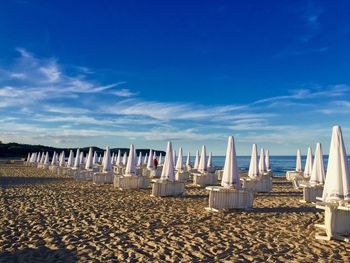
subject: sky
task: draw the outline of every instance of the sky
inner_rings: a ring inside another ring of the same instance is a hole
[[[315,148],[316,142],[322,142],[324,154],[328,152],[332,126],[341,125],[346,145],[350,146],[350,5],[349,1],[267,1],[92,1],[52,1],[15,0],[1,2],[0,10],[0,141],[66,147],[98,146],[127,147],[133,142],[136,148],[166,149],[166,141],[171,140],[175,149],[181,148],[192,153],[203,144],[216,155],[225,154],[228,135],[234,136],[237,155],[250,155],[252,143],[269,150],[272,155],[294,155],[298,147],[305,155],[308,146]]]

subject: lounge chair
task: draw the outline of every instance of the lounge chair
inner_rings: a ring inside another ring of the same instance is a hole
[[[174,196],[182,195],[185,189],[185,185],[183,182],[175,181],[171,181],[165,180],[158,179],[151,181],[152,185],[152,191],[151,196],[155,197]]]
[[[219,186],[209,186],[205,189],[209,191],[209,206],[204,209],[215,212],[219,212],[220,210],[241,209],[248,209],[252,208],[254,199],[254,193],[250,191],[239,189],[235,189],[227,188]]]
[[[322,185],[315,185],[311,186],[308,182],[308,184],[303,184],[299,185],[303,188],[303,199],[299,201],[302,203],[313,203],[317,201],[317,197],[321,197],[322,195],[324,186]]]
[[[184,170],[182,171],[177,171],[175,175],[175,177],[176,181],[185,182],[187,182],[190,178],[189,174],[190,176],[190,174]]]
[[[245,178],[241,178],[242,189],[245,189],[254,192],[271,192],[272,190],[272,179],[270,175],[269,174],[265,174],[256,178],[251,178],[247,177]]]
[[[333,239],[348,242],[350,242],[350,204],[339,205],[336,203],[317,203],[316,208],[321,209],[325,211],[325,223],[321,225],[322,224],[315,224],[316,228],[323,231],[322,233],[318,232],[315,237],[320,240],[329,240]]]
[[[301,171],[287,171],[286,174],[286,178],[288,181],[292,181],[296,178],[301,178],[303,176],[303,172]]]
[[[111,172],[97,172],[93,174],[93,183],[97,185],[108,184],[113,184],[114,174]]]
[[[218,181],[218,176],[214,173],[205,172],[201,173],[193,173],[193,184],[196,186],[202,187],[210,185],[216,185]]]

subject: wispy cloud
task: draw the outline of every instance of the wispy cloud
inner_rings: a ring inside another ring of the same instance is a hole
[[[324,104],[316,109],[315,108],[315,112],[320,113],[322,113],[326,115],[331,115],[340,114],[338,115],[346,114],[350,114],[350,101],[344,100],[337,100],[329,102],[328,102]]]
[[[65,129],[57,128],[43,127],[33,124],[20,124],[12,122],[8,122],[0,128],[0,135],[6,134],[10,128],[13,130],[10,134],[20,136],[27,134],[26,137],[30,138],[31,140],[53,138],[56,140],[63,139],[68,140],[72,140],[97,137],[106,136],[112,137],[115,136],[125,138],[140,139],[156,141],[177,140],[182,140],[187,139],[199,141],[204,140],[211,140],[219,138],[226,138],[224,134],[217,133],[211,134],[205,134],[193,131],[193,129],[179,130],[170,129],[166,130],[161,130],[158,128],[153,128],[147,131],[136,131],[138,130],[131,131],[127,129],[109,130],[98,128],[98,127],[86,129],[82,128],[78,129],[70,126],[65,126]]]
[[[280,101],[287,100],[298,100],[315,99],[325,97],[339,97],[343,96],[349,92],[350,90],[350,86],[345,84],[337,84],[339,85],[334,85],[329,87],[323,88],[325,87],[320,87],[312,89],[300,89],[294,90],[288,95],[278,96],[267,98],[262,99],[254,102],[254,104],[255,104]]]
[[[6,117],[6,121],[0,121],[0,138],[5,141],[12,140],[23,142],[49,144],[54,142],[58,145],[75,145],[79,143],[87,145],[93,143],[100,146],[117,141],[122,144],[136,141],[154,143],[173,140],[183,145],[190,145],[213,141],[213,148],[220,142],[224,143],[227,135],[238,135],[240,143],[267,143],[285,145],[311,140],[315,136],[323,136],[320,126],[313,126],[317,121],[312,118],[320,114],[329,116],[337,112],[350,112],[349,100],[350,86],[344,84],[325,86],[313,85],[291,90],[283,94],[250,102],[245,104],[203,105],[198,102],[185,103],[168,100],[160,101],[144,99],[137,91],[125,87],[130,84],[123,80],[105,84],[95,80],[93,71],[83,67],[75,74],[74,69],[68,74],[64,65],[54,58],[39,58],[24,49],[18,49],[20,56],[13,65],[1,70],[0,87],[0,113]],[[310,122],[305,128],[300,123],[300,119],[304,117]],[[327,122],[332,125],[331,117]],[[311,125],[314,130],[307,130]],[[75,68],[71,64],[68,68]]]
[[[81,94],[94,93],[104,93],[109,92],[110,95],[119,90],[113,90],[117,87],[126,83],[125,81],[120,81],[106,85],[102,85],[92,80],[87,79],[87,75],[81,74],[81,72],[75,76],[65,74],[64,70],[64,66],[59,64],[55,58],[38,58],[33,54],[22,48],[16,48],[20,56],[12,66],[7,70],[2,71],[5,80],[16,79],[18,82],[4,86],[0,81],[0,97],[12,98],[7,100],[6,103],[1,103],[0,107],[16,107],[36,104],[40,101],[46,101],[59,98],[78,98]],[[126,96],[126,89],[120,94]],[[25,94],[30,94],[30,99],[26,98]],[[127,90],[130,97],[133,93],[129,90]],[[86,67],[83,71],[87,71]]]
[[[57,62],[52,61],[52,62],[45,66],[39,68],[38,70],[43,73],[43,75],[48,79],[46,80],[50,83],[53,83],[59,81],[60,79],[61,73],[56,63]]]
[[[206,120],[210,121],[215,120],[216,117],[220,117],[234,112],[245,107],[246,106],[205,106],[187,103],[188,104],[180,103],[172,103],[149,101],[145,101],[134,99],[128,99],[117,102],[109,107],[101,107],[102,112],[103,111],[120,115],[138,115],[150,117],[155,119],[164,120]]]
[[[86,114],[91,112],[89,109],[76,107],[60,106],[54,106],[45,105],[42,109],[47,112],[53,113],[70,114]]]
[[[26,49],[22,48],[16,48],[16,49],[20,54],[23,58],[28,58],[32,59],[33,57],[31,53],[29,53]]]
[[[132,90],[126,89],[120,89],[122,90],[117,90],[112,92],[112,94],[115,94],[116,96],[123,97],[131,97],[137,95],[138,93],[130,91]]]
[[[25,79],[27,76],[23,73],[11,73],[10,76],[11,78],[20,79]]]

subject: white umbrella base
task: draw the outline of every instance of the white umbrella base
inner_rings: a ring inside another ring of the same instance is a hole
[[[63,177],[67,176],[69,177],[73,176],[73,173],[71,168],[69,167],[58,167],[57,172],[58,176],[63,176]]]
[[[96,172],[102,172],[103,166],[102,164],[95,164],[94,166],[94,170],[96,170]]]
[[[248,209],[252,208],[254,199],[254,193],[249,191],[226,188],[219,186],[210,186],[205,188],[209,191],[209,206],[205,208],[206,210],[216,212],[233,209]]]
[[[196,186],[203,187],[209,185],[213,185],[217,184],[218,179],[216,174],[210,173],[206,173],[204,174],[193,174],[193,184]]]
[[[114,174],[118,175],[122,175],[123,173],[123,168],[118,166],[113,166],[113,170]]]
[[[189,173],[187,172],[181,172],[177,171],[175,175],[175,180],[181,182],[186,182],[190,179],[189,177]]]
[[[114,188],[116,188],[120,190],[141,189],[148,188],[149,186],[150,179],[146,177],[142,176],[137,176],[133,175],[131,176],[115,176],[114,179]]]
[[[112,184],[113,182],[113,178],[114,176],[112,172],[98,172],[93,174],[93,183],[97,185],[108,184]]]
[[[297,189],[302,188],[304,184],[305,185],[308,185],[310,180],[310,178],[302,177],[304,176],[298,176],[300,177],[295,177],[292,181],[293,187]]]
[[[223,169],[221,170],[216,170],[215,173],[217,176],[219,181],[221,181],[223,176],[224,170]]]
[[[75,175],[75,180],[78,181],[92,181],[93,179],[94,171],[92,170],[80,170],[78,174],[77,172]]]
[[[142,175],[146,177],[153,178],[155,178],[159,177],[160,172],[159,174],[158,170],[151,169],[145,168],[142,171]]]
[[[250,178],[241,178],[242,189],[255,192],[271,192],[272,190],[272,180],[270,176],[268,175],[263,175],[262,177],[254,179]]]
[[[294,180],[296,177],[304,176],[301,174],[303,174],[302,172],[292,171],[287,171],[286,174],[286,179],[290,181]]]
[[[174,196],[182,195],[185,189],[185,184],[182,182],[161,180],[155,180],[151,182],[153,183],[152,187],[152,191],[151,196],[155,197]]]
[[[65,176],[69,176],[69,170],[71,169],[64,167],[58,167],[57,171],[57,175],[60,177]]]
[[[70,170],[70,176],[74,178],[74,179],[84,170],[81,168],[76,168],[78,169],[73,168],[71,169]]]
[[[318,203],[315,208],[323,209],[325,212],[325,225],[315,224],[315,227],[324,232],[320,233],[317,233],[315,237],[320,240],[329,240],[333,239],[348,242],[350,242],[350,205],[344,206],[339,206],[335,204],[329,203]]]
[[[323,193],[323,185],[319,185],[315,186],[304,186],[303,189],[303,199],[299,201],[302,203],[313,203],[317,201],[317,197],[321,197]]]

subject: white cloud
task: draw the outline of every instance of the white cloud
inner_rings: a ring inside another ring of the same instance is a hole
[[[65,123],[86,124],[92,125],[97,126],[95,125],[102,126],[114,126],[112,127],[120,126],[112,120],[101,119],[97,119],[93,117],[85,116],[52,116],[42,115],[38,115],[32,118],[33,121],[38,121],[44,123],[57,123],[61,122]]]
[[[70,115],[77,114],[84,114],[92,112],[88,109],[76,107],[57,106],[52,105],[45,105],[43,108],[44,111],[49,112],[55,113],[70,114]]]
[[[350,101],[342,100],[335,100],[337,101],[332,101],[324,104],[321,106],[316,108],[315,111],[317,113],[322,113],[326,115],[336,115],[336,114],[340,115],[345,114],[349,114],[350,112]]]
[[[68,92],[77,93],[97,93],[112,89],[113,88],[126,83],[125,81],[102,86],[98,86],[91,82],[86,81],[86,80],[75,78],[69,78],[69,80],[64,84],[68,85],[63,87],[64,91]]]
[[[97,130],[97,127],[88,129],[80,128],[79,129],[69,126],[51,128],[42,126],[35,124],[21,124],[13,122],[8,122],[0,127],[0,136],[7,140],[8,134],[22,136],[31,140],[40,139],[45,139],[49,138],[57,140],[62,139],[69,140],[74,139],[72,140],[87,138],[109,137],[136,138],[139,140],[159,141],[174,140],[194,140],[198,141],[205,140],[213,140],[227,137],[223,134],[218,133],[206,134],[198,133],[191,129],[181,130],[169,129],[171,130],[165,130],[157,128],[153,128],[147,131],[143,131],[135,130],[131,131],[127,129],[108,130],[101,128]],[[8,133],[9,128],[12,132]]]
[[[22,48],[16,48],[16,49],[20,54],[23,58],[31,58],[33,57],[31,53],[29,53],[26,49]]]
[[[11,73],[10,76],[11,78],[18,79],[25,79],[27,77],[26,74],[22,73]]]
[[[127,99],[118,102],[108,107],[104,106],[100,108],[100,111],[121,115],[136,115],[149,117],[155,119],[166,121],[177,120],[201,120],[211,122],[216,120],[216,118],[222,118],[223,116],[227,116],[238,110],[246,108],[243,106],[234,106],[230,105],[222,106],[205,106],[193,104],[159,102],[153,101],[145,101],[133,99]]]
[[[60,80],[61,73],[59,69],[58,68],[57,64],[55,62],[51,62],[50,64],[39,68],[39,71],[43,73],[43,74],[47,79],[47,81],[51,83],[56,82]]]
[[[114,94],[117,96],[122,97],[131,97],[137,95],[138,93],[133,92],[128,89],[120,89],[122,90],[117,90],[111,93]]]
[[[59,64],[55,58],[38,58],[23,48],[16,48],[20,55],[13,65],[8,66],[6,70],[1,70],[0,89],[0,108],[34,107],[32,106],[40,107],[47,105],[53,106],[50,101],[58,99],[76,99],[85,94],[101,94],[107,96],[117,87],[126,83],[125,81],[121,81],[105,85],[95,82],[97,81],[88,80],[86,75],[82,74],[80,69],[79,74],[75,76],[64,72],[64,66]],[[130,95],[134,93],[128,89],[123,91],[120,95],[126,96],[128,91]],[[11,87],[7,83],[11,80],[16,81],[11,83]],[[92,73],[88,72],[89,76],[90,78]]]
[[[345,95],[349,93],[350,89],[350,86],[345,84],[337,84],[339,85],[334,85],[329,87],[323,88],[325,87],[319,87],[316,89],[299,89],[291,91],[291,94],[289,95],[278,96],[267,98],[262,99],[254,102],[253,104],[258,104],[263,103],[280,101],[289,100],[300,100],[313,99],[325,97],[340,97]]]
[[[6,87],[0,88],[0,97],[9,97],[13,98],[21,96],[25,95],[24,94],[22,90],[19,90],[13,87],[9,86],[4,86]]]

